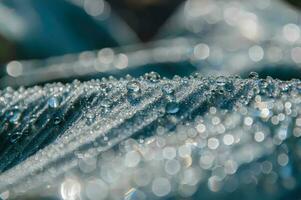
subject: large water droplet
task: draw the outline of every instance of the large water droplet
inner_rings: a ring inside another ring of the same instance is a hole
[[[112,103],[110,99],[103,99],[101,103],[100,104],[102,108],[102,111],[100,112],[107,113],[109,112],[112,105]]]
[[[157,82],[158,82],[159,78],[160,80],[160,75],[156,72],[149,72],[151,73],[146,73],[144,76],[144,78],[154,83]]]
[[[101,106],[104,108],[110,108],[111,107],[111,103],[109,99],[103,99],[102,103],[101,101]]]
[[[259,77],[259,76],[257,72],[250,72],[249,74],[249,78],[254,79],[260,78]]]
[[[100,200],[107,199],[107,195],[108,196],[110,191],[108,190],[110,189],[107,184],[107,183],[100,179],[95,179],[87,182],[85,190],[86,196],[91,200]]]
[[[86,116],[87,121],[86,122],[87,125],[91,125],[95,120],[95,116],[96,117],[94,113],[87,113]]]
[[[166,113],[171,114],[175,114],[179,111],[180,107],[179,109],[179,104],[176,102],[169,102],[168,104],[167,102],[166,109]]]
[[[165,83],[162,87],[162,92],[167,95],[172,95],[174,92],[174,88],[173,90],[172,84],[168,83],[166,85]]]
[[[8,112],[7,115],[8,118],[10,123],[17,124],[21,116],[21,112],[20,110],[16,108],[17,109],[14,109]]]
[[[128,92],[131,93],[139,93],[141,89],[141,86],[139,82],[137,81],[130,81],[126,86]]]
[[[139,82],[135,81],[130,81],[127,85],[126,87],[128,92],[128,101],[131,105],[135,105],[139,103],[139,99],[138,97],[140,96],[141,88],[141,84]]]
[[[62,199],[67,200],[75,200],[79,198],[80,196],[81,191],[81,187],[80,183],[76,180],[72,179],[66,179],[62,184],[60,189],[61,191],[61,195]]]
[[[161,197],[165,196],[169,194],[171,190],[171,186],[169,180],[165,178],[160,177],[155,179],[154,180],[152,184],[152,191],[156,196]]]
[[[216,81],[217,85],[222,86],[224,86],[225,85],[227,81],[226,77],[222,76],[221,76],[217,78]]]
[[[47,103],[50,108],[55,108],[59,107],[60,103],[59,98],[57,97],[52,97],[48,99]]]
[[[62,119],[59,117],[55,117],[54,120],[54,124],[57,125],[61,123]]]

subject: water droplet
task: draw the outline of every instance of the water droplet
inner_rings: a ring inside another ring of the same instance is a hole
[[[141,86],[139,82],[137,81],[131,81],[127,83],[126,87],[128,92],[131,93],[139,93],[141,89]]]
[[[165,169],[166,173],[171,174],[169,175],[174,175],[178,173],[180,171],[181,167],[180,162],[177,160],[168,160],[165,165]]]
[[[208,144],[208,148],[213,150],[218,148],[219,146],[219,140],[215,138],[210,138],[209,140],[208,138],[207,146]]]
[[[288,154],[282,153],[279,155],[278,154],[277,160],[279,165],[284,166],[286,166],[287,165],[289,161],[289,157],[286,155]]]
[[[87,158],[79,159],[78,164],[78,166],[81,171],[81,172],[85,173],[89,173],[96,169],[97,165],[97,159],[93,157],[89,157],[91,158]]]
[[[87,125],[91,125],[95,120],[95,114],[93,113],[87,113],[86,116],[87,121],[86,122]]]
[[[250,72],[249,74],[249,78],[254,79],[260,78],[259,77],[259,76],[257,72]]]
[[[59,107],[60,103],[59,98],[57,97],[52,97],[48,99],[47,103],[50,108],[55,108]]]
[[[167,102],[166,108],[166,112],[169,114],[175,114],[179,111],[180,107],[179,109],[179,104],[176,102],[169,102],[168,104]]]
[[[168,179],[164,178],[160,178],[162,177],[158,178],[154,179],[154,180],[152,184],[152,190],[155,195],[159,197],[162,197],[168,195],[170,193],[171,189],[170,181]]]
[[[170,159],[171,160],[175,158],[176,156],[176,149],[173,147],[166,147],[164,148],[162,153],[164,158],[166,159]]]
[[[139,163],[141,158],[140,157],[139,153],[138,153],[135,151],[131,151],[127,153],[125,157],[125,165],[128,167],[136,167]]]
[[[255,141],[260,142],[262,142],[265,138],[265,136],[263,132],[259,131],[260,132],[256,132],[254,136]]]
[[[102,103],[101,101],[101,106],[103,107],[105,112],[109,111],[108,110],[111,106],[111,101],[108,99],[103,99]]]
[[[172,95],[174,92],[174,90],[171,84],[169,83],[165,84],[162,86],[162,92],[167,95]]]
[[[224,86],[225,85],[227,81],[226,77],[222,76],[221,76],[217,78],[216,81],[217,85],[222,86]]]
[[[81,191],[81,187],[80,183],[76,180],[72,179],[66,179],[61,185],[60,192],[61,190],[61,195],[62,199],[67,200],[75,200],[79,198],[80,196]]]
[[[10,135],[10,141],[11,143],[15,143],[21,138],[22,134],[23,133],[17,132]]]
[[[126,87],[128,92],[128,101],[131,105],[135,105],[139,103],[139,97],[141,90],[141,84],[137,81],[132,81],[128,82],[128,83]]]
[[[229,146],[233,144],[235,140],[232,134],[225,134],[223,138],[223,141],[225,145]]]
[[[88,198],[88,199],[93,200],[101,200],[106,199],[109,193],[109,189],[110,189],[106,183],[103,180],[99,179],[93,179],[95,180],[90,180],[86,185],[86,187],[85,192]]]
[[[55,117],[54,120],[54,124],[56,125],[60,124],[62,120],[61,119],[60,117]]]
[[[17,109],[14,109],[8,112],[7,115],[8,118],[10,123],[15,124],[17,124],[20,118],[22,113],[21,112],[20,110],[16,108]]]
[[[160,75],[156,72],[149,72],[151,73],[146,73],[144,76],[144,78],[154,83],[157,82],[158,82],[159,78],[160,80]]]

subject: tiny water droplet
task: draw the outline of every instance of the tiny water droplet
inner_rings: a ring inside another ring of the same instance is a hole
[[[56,125],[60,124],[62,120],[61,119],[60,117],[55,117],[54,120],[54,124]]]
[[[59,107],[60,103],[59,98],[57,97],[52,97],[48,99],[47,103],[50,108],[55,108]]]
[[[91,125],[95,120],[95,114],[93,113],[87,113],[86,116],[87,120],[86,123],[87,125]]]
[[[105,108],[110,108],[111,104],[110,100],[109,99],[105,99],[101,102],[101,106]]]
[[[167,102],[166,109],[166,113],[171,114],[176,114],[179,110],[179,104],[176,102],[169,102],[168,104]]]
[[[219,88],[218,93],[222,95],[223,94],[226,92],[222,89],[220,89]]]
[[[224,76],[221,76],[217,78],[216,81],[217,85],[222,86],[224,86],[226,84],[227,80]]]
[[[128,73],[125,77],[126,80],[132,80],[132,76],[129,74]]]
[[[77,180],[68,178],[61,184],[60,190],[62,199],[67,200],[74,200],[79,198],[81,191],[81,186],[79,182]]]
[[[224,87],[226,91],[230,92],[233,91],[234,91],[234,86],[232,82],[227,82]]]
[[[279,86],[280,90],[284,92],[289,90],[289,85],[285,83],[283,83],[279,84]]]
[[[15,143],[22,137],[22,133],[20,132],[15,132],[17,133],[12,133],[8,134],[9,136],[9,140],[11,143]]]
[[[126,87],[128,92],[131,93],[139,93],[141,89],[141,86],[139,82],[137,81],[131,81],[127,83]]]
[[[14,109],[8,112],[7,116],[9,120],[9,122],[13,124],[17,124],[21,116],[21,114],[20,110],[16,108],[17,109]]]
[[[130,81],[127,85],[126,87],[128,92],[128,96],[127,96],[128,101],[131,105],[135,105],[139,103],[139,98],[141,90],[141,84],[139,82],[135,81]]]
[[[173,90],[172,84],[168,83],[166,85],[165,83],[162,87],[162,92],[167,95],[172,95],[174,92],[174,88]]]
[[[250,72],[248,77],[252,79],[258,79],[259,77],[258,73],[256,72]]]
[[[160,79],[160,75],[156,72],[149,72],[151,73],[146,73],[144,76],[144,78],[154,83],[158,81]]]
[[[16,143],[19,139],[20,137],[21,139],[22,133],[18,132],[16,133],[14,133],[10,135],[10,142],[12,143]]]

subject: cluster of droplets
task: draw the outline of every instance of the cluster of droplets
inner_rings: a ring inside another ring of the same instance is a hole
[[[8,128],[8,132],[14,134],[19,132],[26,142],[18,140],[12,144],[26,150],[23,154],[30,156],[26,151],[35,153],[39,148],[43,149],[17,166],[0,175],[1,182],[0,188],[5,188],[9,185],[15,185],[10,191],[17,196],[18,192],[36,188],[42,183],[48,185],[46,190],[59,187],[62,199],[118,199],[122,198],[129,199],[165,198],[171,196],[189,197],[197,195],[201,189],[207,188],[209,192],[204,197],[225,192],[229,195],[234,191],[240,192],[251,183],[252,187],[263,186],[266,196],[272,198],[277,188],[286,191],[294,190],[297,186],[297,180],[292,173],[294,165],[292,160],[301,155],[298,139],[301,135],[301,126],[299,109],[301,84],[299,80],[285,82],[269,78],[259,79],[257,73],[251,73],[248,79],[244,80],[237,77],[202,77],[198,74],[182,78],[176,76],[171,80],[161,78],[153,72],[136,79],[128,76],[124,79],[117,80],[113,77],[81,83],[77,81],[67,85],[51,84],[41,88],[37,87],[19,91],[10,90],[5,92],[3,102],[15,95],[23,97],[10,105],[18,106],[19,115],[13,125],[26,126],[24,129]],[[10,153],[5,169],[22,161],[16,151],[3,149],[2,151]],[[3,116],[10,120],[15,114],[9,107],[2,110]],[[28,119],[27,111],[31,101],[35,103],[33,119]],[[47,137],[57,135],[54,141],[44,148]],[[32,139],[36,139],[35,150],[30,150],[29,145]],[[64,180],[58,181],[52,178],[65,174]],[[57,169],[47,169],[52,163],[56,163]],[[26,184],[22,184],[18,177],[25,177]],[[27,104],[22,100],[31,95]],[[65,157],[72,160],[64,163]],[[36,129],[27,129],[34,125]],[[291,154],[297,155],[291,159]],[[292,139],[292,143],[285,142]],[[269,186],[272,182],[275,186]]]
[[[291,151],[301,148],[297,138],[301,137],[299,104],[301,100],[300,96],[283,96],[279,99],[272,99],[256,94],[253,102],[247,107],[241,105],[231,111],[221,110],[215,107],[209,107],[207,112],[202,115],[198,115],[191,121],[177,124],[175,130],[171,131],[163,126],[158,126],[154,136],[142,139],[129,139],[122,142],[115,148],[103,153],[97,157],[86,157],[79,159],[78,164],[81,174],[93,174],[93,176],[78,178],[75,174],[66,177],[61,186],[62,197],[66,196],[67,192],[77,187],[81,186],[83,191],[76,193],[70,193],[69,198],[98,199],[157,199],[175,196],[186,198],[196,195],[198,191],[207,188],[212,194],[208,193],[202,194],[202,198],[209,199],[215,193],[225,193],[229,195],[236,190],[244,195],[251,195],[243,193],[244,188],[253,187],[262,187],[265,194],[268,198],[276,197],[278,189],[292,191],[297,187],[297,180],[292,173],[292,168],[297,166],[293,166],[293,159],[299,159],[301,154],[296,152],[299,158],[290,158]],[[296,145],[290,146],[283,142],[291,137]],[[291,124],[295,127],[291,136],[288,135]],[[254,194],[253,198],[259,198],[258,194]],[[247,167],[240,168],[247,163]],[[71,184],[66,187],[67,182]]]

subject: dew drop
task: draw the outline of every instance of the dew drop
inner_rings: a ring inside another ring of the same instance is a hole
[[[62,120],[61,119],[60,117],[55,117],[54,120],[54,124],[56,125],[60,124]]]
[[[168,175],[173,175],[177,174],[180,170],[181,166],[179,161],[177,160],[168,160],[165,165],[165,169],[166,173],[170,174]]]
[[[176,157],[176,149],[172,147],[166,147],[164,148],[162,154],[163,152],[163,156],[166,160],[167,159],[171,160]]]
[[[250,72],[248,77],[252,79],[258,79],[259,77],[258,73],[256,72]]]
[[[222,86],[224,86],[225,85],[227,81],[225,77],[223,76],[221,76],[217,78],[216,81],[217,85]]]
[[[212,138],[208,139],[208,144],[207,144],[210,150],[211,148],[213,150],[218,148],[219,144],[219,140],[215,138]]]
[[[174,90],[171,84],[167,83],[168,84],[164,84],[162,87],[162,92],[166,95],[172,95],[174,92]]]
[[[86,116],[86,120],[87,118],[86,123],[87,125],[91,125],[95,120],[95,114],[93,113],[87,113]]]
[[[101,105],[103,108],[107,108],[106,109],[111,107],[111,103],[109,99],[104,99],[101,103]]]
[[[179,109],[179,104],[176,102],[169,102],[168,104],[167,102],[166,109],[166,113],[171,114],[175,114],[179,111],[180,107]]]
[[[137,81],[131,81],[127,83],[126,87],[128,92],[131,93],[139,93],[141,89],[141,86],[139,82]]]
[[[11,110],[8,114],[9,122],[13,124],[17,124],[21,116],[21,113],[19,109],[13,109],[15,110]]]
[[[153,183],[152,184],[152,190],[155,195],[159,197],[161,197],[165,196],[169,194],[171,190],[171,186],[169,180],[165,178],[160,178],[162,177],[154,179]]]
[[[111,101],[108,99],[104,99],[100,104],[100,105],[103,109],[104,114],[105,113],[109,112],[109,111],[111,107]]]
[[[61,185],[60,192],[61,190],[61,195],[62,199],[67,200],[75,200],[79,198],[81,190],[81,186],[79,182],[76,180],[70,179],[66,179]]]
[[[106,199],[109,194],[109,190],[110,188],[108,186],[103,180],[99,179],[93,179],[95,180],[90,180],[86,185],[86,194],[88,198],[88,199],[93,200],[99,200]]]
[[[282,153],[279,155],[278,154],[277,160],[279,165],[284,166],[286,166],[288,163],[289,162],[289,158],[286,154]]]
[[[97,161],[97,159],[95,158],[82,158],[84,159],[79,159],[78,164],[79,168],[81,171],[81,172],[85,173],[89,173],[96,169]]]
[[[127,153],[125,157],[125,165],[128,167],[134,167],[138,165],[140,161],[141,158],[140,157],[139,153],[138,153],[135,151],[131,151]]]
[[[155,83],[156,81],[157,83],[160,78],[160,75],[156,72],[149,72],[151,73],[146,73],[144,76],[145,79],[150,81],[151,82]]]
[[[60,102],[58,98],[59,97],[52,97],[48,99],[47,103],[50,108],[58,108],[60,104]]]

